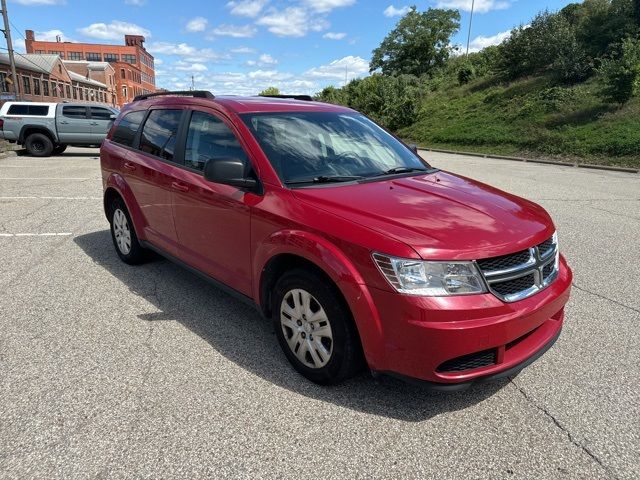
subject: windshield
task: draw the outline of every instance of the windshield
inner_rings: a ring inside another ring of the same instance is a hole
[[[380,176],[428,171],[430,167],[414,153],[391,135],[361,114],[326,112],[286,112],[282,113],[263,113],[242,115],[244,121],[252,131],[282,181],[287,184],[351,181]]]

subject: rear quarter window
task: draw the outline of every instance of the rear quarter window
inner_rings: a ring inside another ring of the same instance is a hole
[[[7,112],[7,115],[22,115],[43,116],[47,116],[49,112],[49,106],[45,105],[33,105],[19,104],[15,104],[10,106]]]
[[[125,114],[118,123],[111,138],[112,142],[117,143],[124,146],[133,147],[134,141],[138,130],[146,112],[147,111],[142,110],[140,111],[135,111]]]

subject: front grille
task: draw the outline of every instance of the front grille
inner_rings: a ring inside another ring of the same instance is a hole
[[[438,372],[458,372],[493,365],[496,363],[496,349],[491,349],[455,358],[442,363],[437,369]]]
[[[513,295],[531,288],[531,287],[535,286],[535,276],[532,272],[531,274],[511,280],[491,284],[492,289],[501,295],[505,297]]]
[[[530,253],[528,249],[513,254],[480,260],[477,262],[481,269],[487,272],[504,270],[518,266],[527,263],[530,259]]]
[[[530,296],[545,288],[555,280],[557,269],[555,258],[557,247],[553,236],[545,241],[531,248],[507,255],[477,260],[477,264],[485,278],[491,292],[503,301],[510,302],[521,300]]]

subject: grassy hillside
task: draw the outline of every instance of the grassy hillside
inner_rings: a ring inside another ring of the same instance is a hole
[[[520,79],[509,83],[501,82],[492,77],[485,77],[463,86],[454,86],[453,82],[447,82],[447,86],[423,94],[416,122],[400,130],[398,135],[422,146],[508,155],[539,156],[622,166],[640,167],[640,98],[634,98],[623,107],[603,102],[600,94],[602,86],[599,76],[574,86],[566,86],[554,81],[551,75]]]

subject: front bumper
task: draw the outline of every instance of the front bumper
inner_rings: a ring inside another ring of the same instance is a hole
[[[546,289],[531,297],[514,303],[504,303],[491,294],[450,297],[413,297],[371,288],[371,296],[379,316],[384,338],[382,357],[375,367],[376,371],[427,382],[434,388],[448,390],[465,388],[474,382],[513,374],[531,363],[551,347],[560,334],[564,318],[564,307],[569,297],[573,274],[562,256],[558,278]],[[444,367],[480,352],[492,359],[481,366],[457,370]]]

